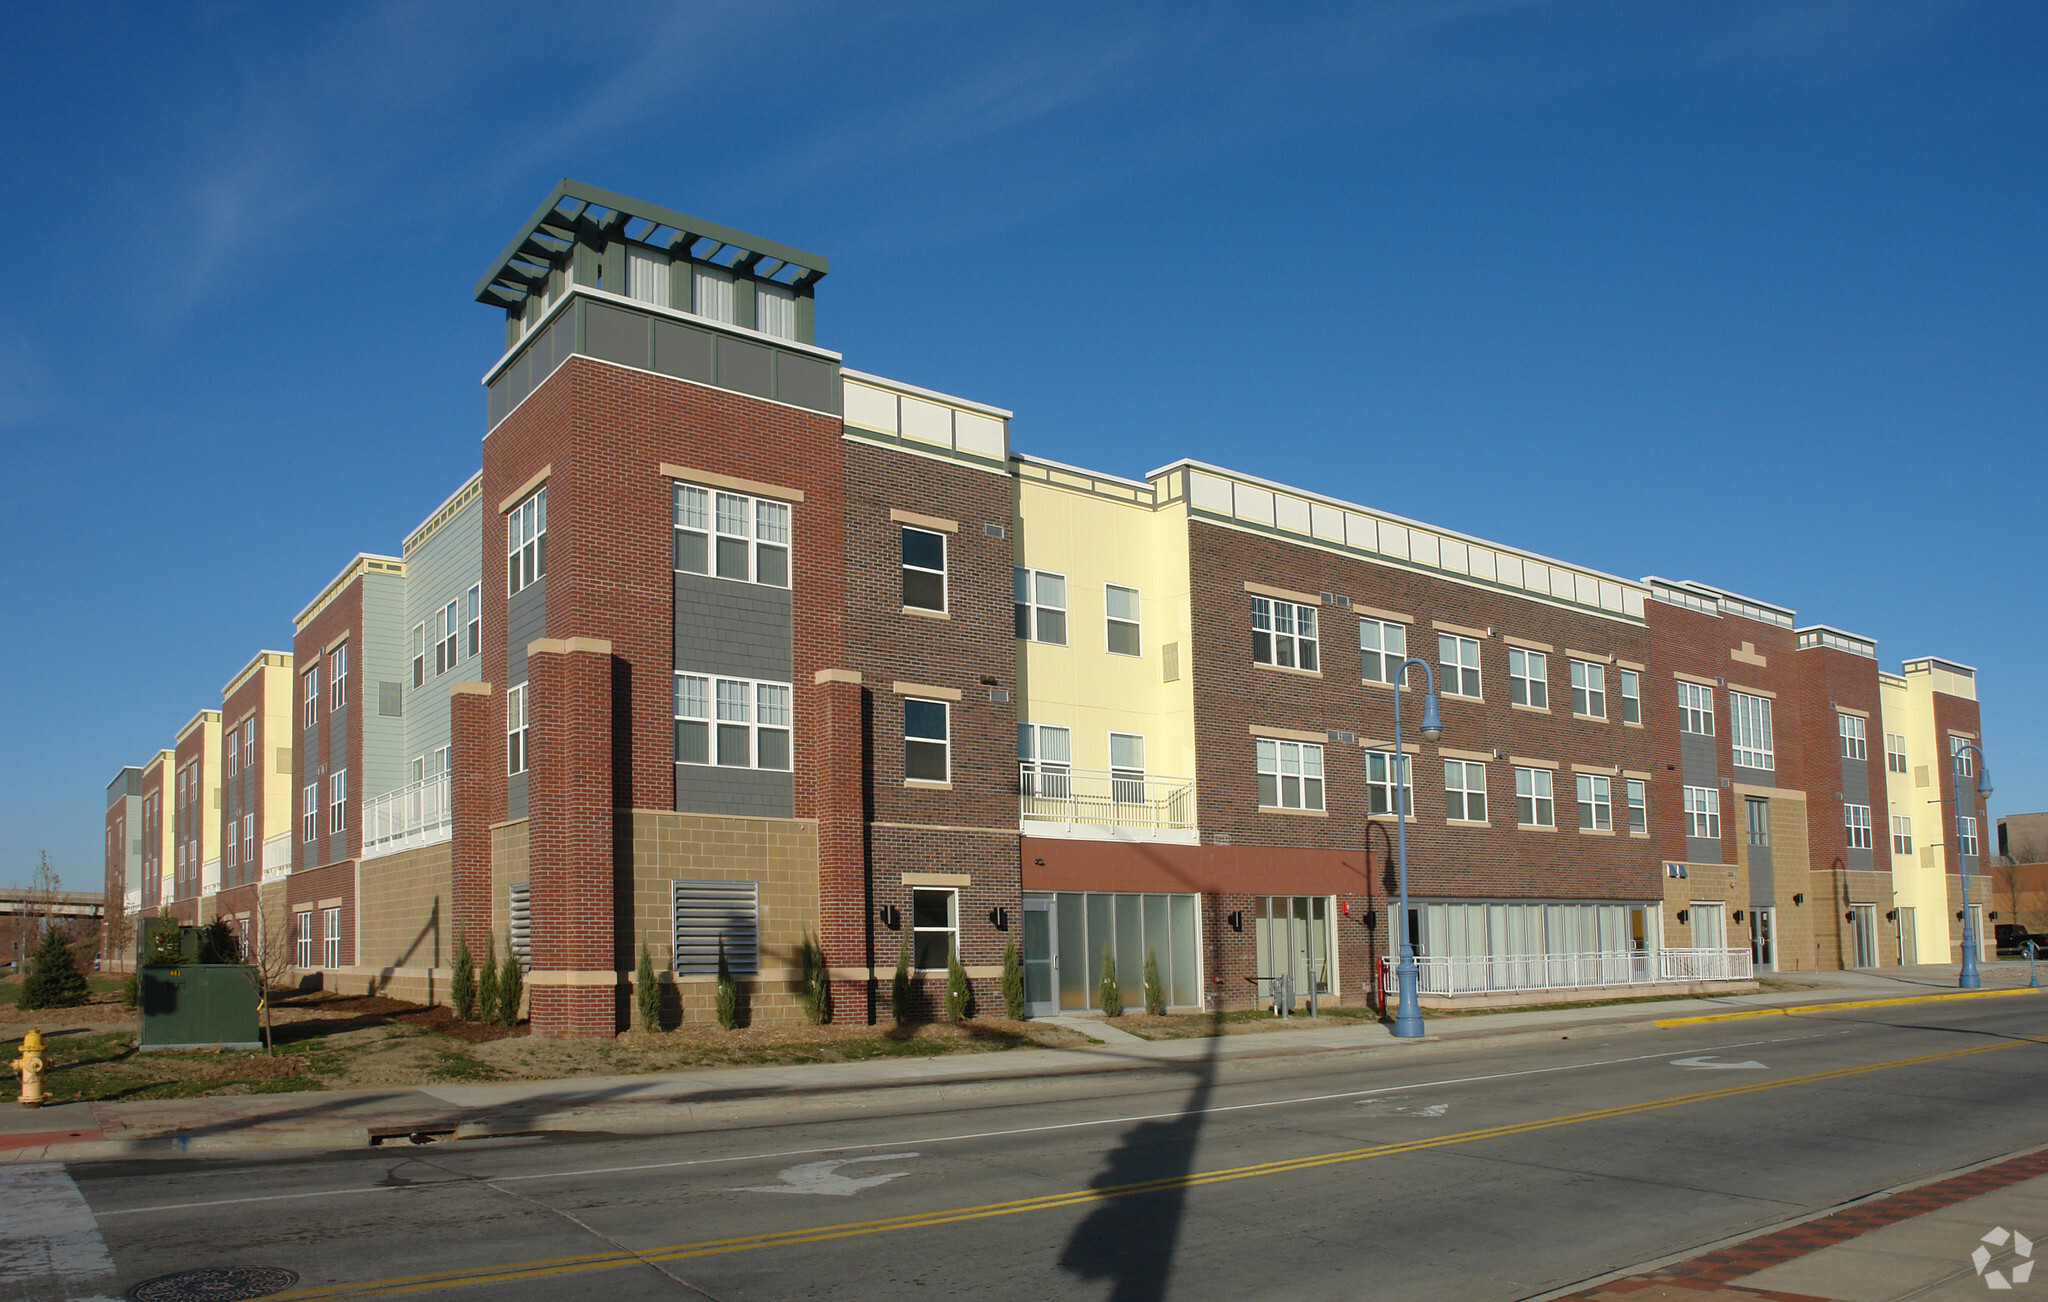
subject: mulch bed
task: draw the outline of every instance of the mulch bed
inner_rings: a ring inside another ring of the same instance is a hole
[[[324,992],[311,992],[274,998],[271,1003],[274,1020],[280,1025],[308,1021],[353,1021],[363,1025],[400,1024],[475,1044],[528,1034],[528,1029],[523,1023],[514,1029],[461,1020],[446,1006],[425,1006],[385,996],[350,996]]]

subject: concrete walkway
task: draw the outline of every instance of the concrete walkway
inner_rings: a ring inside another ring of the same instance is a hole
[[[1057,1017],[1101,1042],[1083,1047],[780,1066],[712,1068],[616,1077],[250,1095],[180,1100],[72,1104],[38,1110],[0,1109],[0,1162],[206,1152],[253,1148],[351,1148],[423,1135],[459,1138],[543,1131],[659,1133],[785,1113],[791,1109],[853,1110],[874,1104],[877,1090],[901,1101],[907,1089],[944,1101],[1056,1087],[1061,1080],[1137,1071],[1180,1071],[1203,1060],[1243,1061],[1369,1050],[1420,1052],[1475,1040],[1549,1039],[1597,1031],[1653,1030],[1657,1022],[1690,1017],[1773,1013],[1789,1007],[1860,1000],[1939,997],[1954,988],[1954,968],[1922,967],[1865,972],[1797,974],[1805,989],[1629,1004],[1428,1015],[1425,1040],[1395,1040],[1384,1023],[1327,1017],[1295,1028],[1173,1040],[1147,1041],[1096,1018]],[[2024,986],[2025,964],[1985,964],[1986,989]]]

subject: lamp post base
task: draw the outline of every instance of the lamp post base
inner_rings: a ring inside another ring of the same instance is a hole
[[[1412,957],[1404,956],[1396,970],[1399,1001],[1391,1034],[1398,1038],[1420,1038],[1426,1033],[1419,1009],[1418,996],[1419,973]]]

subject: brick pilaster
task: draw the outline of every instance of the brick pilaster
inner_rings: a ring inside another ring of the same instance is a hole
[[[869,852],[866,795],[871,763],[868,751],[867,700],[859,672],[828,668],[817,673],[820,728],[817,782],[820,938],[829,968],[839,974],[832,982],[833,1020],[838,1023],[871,1023],[876,1017],[876,984],[870,979],[847,977],[844,972],[873,967],[874,900],[868,877]]]
[[[451,756],[450,799],[452,820],[451,906],[454,934],[467,940],[472,955],[481,955],[492,923],[492,871],[489,827],[496,813],[491,798],[492,774],[504,764],[503,746],[494,725],[491,683],[455,683],[451,689]]]
[[[598,638],[539,639],[528,646],[528,754],[532,972],[530,1017],[534,1035],[609,1036],[619,1031],[619,982],[615,947],[612,645]]]

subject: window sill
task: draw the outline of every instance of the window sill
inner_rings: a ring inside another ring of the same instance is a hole
[[[1557,831],[1556,825],[1544,825],[1517,823],[1517,831],[1531,831],[1553,833]]]
[[[953,784],[949,781],[941,781],[905,778],[903,785],[907,788],[934,790],[953,790]]]
[[[1623,726],[1630,728],[1642,729],[1645,725],[1638,721],[1629,721],[1623,720]]]
[[[1510,701],[1511,710],[1535,713],[1552,714],[1551,708],[1545,706],[1536,706]]]
[[[1596,716],[1574,712],[1572,718],[1577,721],[1594,722],[1605,724],[1609,722],[1608,716]]]
[[[952,615],[947,611],[904,605],[902,609],[902,614],[926,618],[944,620],[950,620]]]
[[[1646,831],[1635,831],[1633,830],[1628,833],[1631,839],[1648,839],[1650,834]]]
[[[1487,828],[1491,826],[1490,821],[1482,820],[1446,819],[1446,825],[1451,827],[1474,828]]]
[[[1032,638],[1016,638],[1015,641],[1021,642],[1032,645],[1054,646],[1064,648],[1070,644],[1063,642],[1053,642]]]
[[[1267,806],[1257,806],[1257,812],[1264,814],[1274,814],[1320,818],[1325,818],[1329,816],[1326,810],[1314,810]]]
[[[1485,701],[1484,695],[1476,697],[1446,691],[1439,693],[1443,700],[1471,703],[1484,705]],[[1547,707],[1543,712],[1548,713]]]
[[[1322,670],[1309,670],[1254,661],[1255,668],[1296,676],[1319,678],[1323,677]]]
[[[1398,686],[1380,680],[1360,678],[1362,685],[1385,689],[1398,690],[1402,692],[1407,692],[1411,690],[1404,682]]]
[[[1580,835],[1584,835],[1612,837],[1616,834],[1613,829],[1581,828],[1577,829]]]

